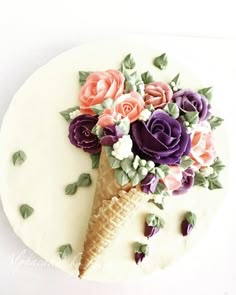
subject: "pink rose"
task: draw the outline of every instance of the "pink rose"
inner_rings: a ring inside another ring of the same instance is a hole
[[[145,94],[144,98],[146,105],[148,105],[152,104],[155,109],[158,108],[163,108],[171,99],[173,95],[172,89],[171,88],[168,84],[161,82],[152,82],[152,83],[145,85]]]
[[[203,122],[199,125],[197,127],[194,131],[191,137],[191,146],[190,155],[189,155],[194,161],[194,166],[197,168],[208,166],[212,165],[215,159],[216,155],[213,139],[212,131],[211,130],[209,123],[205,121],[206,122]]]
[[[120,71],[114,70],[103,71],[105,72],[100,71],[91,73],[88,77],[85,83],[81,88],[79,93],[79,97],[80,107],[81,113],[94,115],[92,108],[94,105],[103,103],[105,99],[110,98],[114,99],[114,100],[122,94],[124,90],[124,83],[125,79],[123,75]]]
[[[97,124],[102,127],[111,126],[109,125],[114,125],[115,121],[117,118],[117,113],[113,110],[109,108],[107,110],[106,108],[102,115],[100,115],[98,119],[98,123]]]
[[[117,101],[117,103],[115,107],[116,112],[122,115],[123,119],[124,117],[128,117],[131,123],[135,121],[139,118],[140,114],[144,108],[145,104],[143,99],[141,95],[139,93],[132,91],[132,92],[122,95]]]
[[[179,166],[169,166],[170,170],[168,175],[162,180],[168,190],[173,191],[179,189],[182,185],[182,172]]]

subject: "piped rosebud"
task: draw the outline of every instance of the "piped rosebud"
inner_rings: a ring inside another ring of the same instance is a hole
[[[154,215],[155,214],[148,214],[146,217],[145,221],[145,225],[144,232],[145,237],[149,238],[156,234],[161,228],[163,228],[165,223],[163,219],[159,217]]]
[[[134,257],[136,264],[140,264],[138,263],[142,262],[145,257],[145,256],[149,254],[149,248],[147,244],[142,244],[138,242],[136,242],[134,246]]]
[[[185,216],[185,217],[181,224],[181,232],[183,236],[187,236],[191,232],[194,227],[196,223],[197,217],[194,213],[190,212],[188,212]]]

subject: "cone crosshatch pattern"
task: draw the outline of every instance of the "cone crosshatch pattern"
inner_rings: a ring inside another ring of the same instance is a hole
[[[96,259],[115,237],[116,235],[130,217],[141,204],[143,201],[147,199],[147,195],[141,192],[139,187],[133,188],[131,184],[127,184],[126,186],[122,187],[116,182],[113,169],[109,165],[105,149],[102,150],[98,172],[98,177],[97,184],[91,216],[89,222],[87,233],[85,241],[79,269],[79,276],[82,278],[88,269],[96,260]]]

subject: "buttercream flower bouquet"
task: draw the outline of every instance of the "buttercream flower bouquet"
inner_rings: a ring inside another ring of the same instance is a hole
[[[69,130],[69,139],[72,144],[90,154],[93,168],[98,168],[98,180],[90,219],[79,270],[81,278],[95,261],[97,256],[107,247],[138,207],[144,202],[149,201],[163,210],[163,204],[156,202],[155,196],[173,196],[185,193],[191,189],[194,184],[210,189],[218,189],[222,187],[218,179],[219,173],[224,166],[216,155],[212,130],[221,124],[222,119],[213,115],[211,109],[211,88],[205,88],[196,90],[180,88],[180,74],[176,75],[171,81],[155,81],[149,71],[139,75],[135,70],[135,61],[130,53],[124,59],[119,70],[113,70],[89,72],[79,72],[81,87],[79,93],[79,107],[71,108],[61,113],[70,123]],[[152,214],[148,214],[145,221],[144,234],[148,239],[156,234],[164,225],[164,220]],[[181,226],[181,231],[184,236],[188,234],[195,224],[197,218],[193,212],[188,212]],[[140,263],[148,252],[148,244],[135,243],[135,262]],[[167,65],[167,54],[162,54],[154,59],[154,64],[159,70],[163,70]]]

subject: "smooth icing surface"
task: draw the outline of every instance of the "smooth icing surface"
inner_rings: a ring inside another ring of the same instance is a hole
[[[90,71],[97,70],[118,69],[123,58],[130,52],[134,55],[136,62],[136,67],[140,73],[150,70],[155,79],[167,82],[180,72],[183,87],[198,89],[208,85],[204,85],[182,66],[178,65],[169,57],[169,65],[165,71],[160,71],[152,65],[152,59],[163,51],[158,44],[154,44],[152,48],[146,48],[139,44],[126,42],[100,42],[81,46],[73,49],[60,55],[34,73],[25,83],[16,94],[5,117],[1,130],[0,141],[0,192],[5,212],[15,232],[24,242],[29,247],[52,264],[73,275],[78,276],[78,265],[84,241],[96,183],[97,172],[91,168],[91,161],[89,155],[71,145],[68,139],[68,123],[59,115],[60,111],[76,106],[79,87],[78,78],[78,70]],[[224,190],[209,191],[201,188],[195,188],[186,195],[167,198],[165,202],[165,210],[161,211],[150,203],[145,204],[129,222],[117,238],[98,259],[94,266],[88,271],[86,278],[90,280],[107,281],[138,279],[151,272],[165,268],[194,245],[203,235],[224,198]],[[133,243],[138,241],[146,244],[147,241],[143,235],[145,215],[149,213],[154,213],[164,218],[166,225],[158,234],[149,240],[150,254],[140,265],[136,265],[133,258]],[[63,191],[66,185],[75,181],[82,172],[90,173],[94,184],[88,188],[79,188],[75,196],[66,196]],[[180,224],[186,211],[193,211],[198,217],[197,225],[189,236],[184,238],[180,233]],[[225,141],[221,127],[215,133],[217,151],[222,160],[227,163],[225,146],[219,143]],[[28,159],[19,167],[13,166],[11,158],[13,153],[20,149],[24,150]],[[74,254],[62,261],[57,252],[60,246],[69,242],[72,246]],[[26,203],[34,208],[34,214],[24,221],[19,212],[19,205]],[[170,49],[167,54],[174,53],[174,49]],[[226,177],[223,172],[222,183]]]

